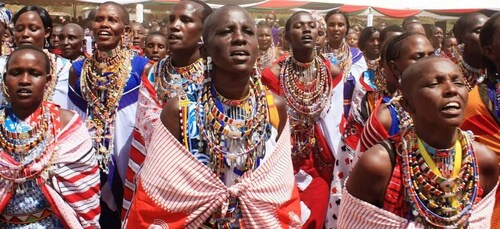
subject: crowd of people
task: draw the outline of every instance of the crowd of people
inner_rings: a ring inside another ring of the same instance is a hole
[[[291,14],[282,27],[276,25],[276,15],[270,14],[258,24],[244,8],[230,4],[215,10],[200,0],[183,0],[175,4],[164,25],[132,22],[125,7],[112,1],[100,4],[87,20],[57,24],[43,7],[27,6],[14,13],[0,6],[1,58],[0,135],[0,228],[495,228],[500,227],[500,194],[498,190],[500,146],[500,12],[488,17],[480,12],[461,15],[451,31],[435,26],[425,29],[417,17],[407,17],[401,26],[384,24],[363,28],[350,25],[348,14],[334,9],[323,15],[302,11]]]

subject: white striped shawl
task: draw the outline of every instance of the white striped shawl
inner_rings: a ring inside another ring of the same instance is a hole
[[[78,115],[74,114],[71,120],[59,133],[57,137],[57,143],[60,148],[57,152],[57,160],[54,167],[53,173],[52,182],[45,182],[41,189],[45,190],[47,199],[56,213],[64,223],[66,227],[73,228],[99,228],[98,220],[100,215],[99,196],[99,171],[90,136],[87,129],[83,124]],[[13,188],[4,184],[0,184],[0,199],[2,203],[10,196],[8,191]]]
[[[338,228],[356,229],[363,228],[368,228],[372,229],[381,228],[424,228],[424,226],[414,222],[410,222],[406,219],[361,200],[349,194],[344,187],[340,209],[338,224]],[[478,203],[474,205],[469,222],[469,228],[490,228],[491,219],[495,202],[495,195],[498,185],[498,183],[492,191]]]
[[[292,198],[293,192],[295,186],[293,168],[291,156],[290,132],[288,122],[278,141],[276,149],[268,159],[254,171],[249,171],[242,175],[238,184],[228,187],[206,166],[199,161],[178,142],[163,125],[158,125],[157,129],[153,135],[146,160],[140,173],[138,182],[142,184],[147,194],[157,205],[170,212],[177,213],[184,213],[188,215],[185,227],[190,228],[197,228],[209,218],[214,211],[222,210],[223,215],[227,211],[229,197],[238,197],[243,215],[242,221],[244,226],[250,228],[281,228],[280,221],[275,213],[278,207]],[[290,218],[293,218],[291,228],[300,228],[300,213],[289,212]]]

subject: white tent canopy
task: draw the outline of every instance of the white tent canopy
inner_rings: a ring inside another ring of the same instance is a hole
[[[308,0],[308,2],[329,3],[333,3],[350,5],[367,6],[384,8],[388,9],[405,10],[436,10],[469,9],[500,9],[500,0]],[[305,0],[289,0],[292,1],[299,1],[303,2]]]

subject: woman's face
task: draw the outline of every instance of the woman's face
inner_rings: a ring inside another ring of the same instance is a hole
[[[320,27],[318,27],[318,34],[316,42],[316,47],[318,50],[322,50],[326,43],[326,32],[324,28]]]
[[[165,57],[167,53],[167,43],[166,38],[162,35],[149,35],[146,39],[146,43],[144,51],[146,57],[151,60],[155,61],[155,62],[165,58]]]
[[[99,50],[107,51],[116,48],[120,44],[122,36],[125,30],[125,23],[123,19],[122,11],[116,6],[109,4],[102,4],[98,9],[94,20],[92,24],[92,28],[96,44]]]
[[[168,33],[167,37],[168,39],[168,45],[171,51],[174,52],[186,49],[193,49],[198,47],[198,43],[201,38],[203,28],[203,24],[202,13],[203,7],[196,3],[188,1],[180,1],[174,8],[172,12],[169,16]]]
[[[326,22],[327,24],[327,29],[328,39],[329,43],[338,43],[342,42],[346,34],[347,30],[347,24],[346,20],[342,14],[333,14],[328,18]]]
[[[459,127],[463,123],[465,109],[468,99],[468,91],[465,85],[465,81],[462,73],[455,64],[448,60],[442,58],[428,59],[420,70],[418,77],[414,77],[415,79],[409,94],[407,110],[415,121],[425,125],[433,124],[434,125]]]
[[[357,33],[353,33],[355,32],[347,34],[346,39],[347,42],[350,47],[352,47],[357,48],[358,46],[359,37],[358,37]]]
[[[290,29],[288,33],[288,40],[290,41],[292,49],[315,49],[318,33],[316,22],[310,14],[305,12],[294,15],[292,19],[291,17]]]
[[[440,44],[441,44],[444,36],[443,30],[439,27],[435,27],[432,31],[431,38],[433,43]]]
[[[480,54],[481,50],[479,38],[479,35],[482,27],[487,20],[488,19],[485,15],[479,14],[477,14],[470,18],[469,19],[466,24],[464,31],[462,35],[462,41],[465,45],[466,49],[475,52],[477,52],[477,54]]]
[[[59,47],[61,50],[61,56],[68,59],[73,60],[77,58],[83,54],[84,40],[84,34],[82,33],[81,28],[77,28],[76,25],[67,25],[63,27],[63,28],[59,36],[59,43],[60,43]]]
[[[51,79],[48,71],[47,73],[45,59],[42,53],[32,50],[20,50],[10,57],[4,79],[5,87],[6,85],[9,99],[12,105],[22,109],[28,109],[37,107],[42,103],[46,83]]]
[[[14,34],[15,42],[16,46],[20,46],[29,44],[35,46],[39,48],[44,48],[44,40],[50,36],[50,28],[46,29],[43,24],[42,20],[38,13],[34,11],[29,11],[20,15],[15,23],[14,28]]]
[[[362,50],[368,58],[373,60],[374,59],[378,58],[380,55],[380,33],[378,32],[374,32],[366,42],[365,46],[365,50]]]
[[[226,8],[219,12],[218,11],[217,19],[212,20],[213,24],[209,26],[209,32],[207,38],[207,54],[212,57],[214,66],[219,70],[239,75],[251,73],[256,62],[258,46],[257,38],[255,29],[255,25],[249,15],[243,10],[236,8]]]
[[[416,62],[420,59],[434,54],[434,49],[427,38],[423,35],[413,35],[406,38],[401,45],[399,58],[395,60],[389,62],[390,69],[392,73],[393,77],[387,77],[388,83],[399,86],[399,79],[402,74],[407,67]]]
[[[132,42],[133,46],[141,47],[141,49],[144,45],[145,44],[146,32],[144,28],[141,24],[137,23],[133,23],[131,26],[131,28]]]
[[[453,48],[456,47],[457,47],[458,43],[456,38],[452,37],[449,37],[444,40],[442,49],[444,52],[449,54],[452,53]]]
[[[271,46],[273,41],[272,38],[272,32],[270,28],[268,27],[262,27],[257,29],[257,37],[259,48],[262,51],[267,51]]]

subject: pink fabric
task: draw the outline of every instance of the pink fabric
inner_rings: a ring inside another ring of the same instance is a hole
[[[228,187],[206,166],[199,161],[178,142],[163,125],[159,125],[153,135],[146,160],[138,176],[138,181],[147,195],[159,207],[158,211],[166,211],[172,214],[188,214],[183,227],[192,228],[198,228],[216,211],[221,211],[223,216],[227,209],[229,197],[238,197],[243,215],[242,224],[249,228],[282,228],[281,222],[289,221],[289,228],[301,228],[299,200],[295,200],[296,210],[287,212],[289,218],[285,220],[277,216],[281,206],[294,198],[297,194],[295,187],[292,162],[290,157],[291,151],[289,126],[287,125],[278,141],[276,149],[264,163],[254,171],[248,171],[240,177],[240,182],[232,186]],[[141,210],[133,206],[141,206],[140,199],[133,198],[129,216],[133,215],[136,219],[130,218],[126,220],[125,227],[135,228],[138,222],[151,216],[141,216]],[[169,222],[168,215],[163,214],[155,221]],[[133,221],[135,225],[126,224]],[[146,222],[147,225],[155,222]]]
[[[45,182],[41,188],[56,214],[64,223],[66,227],[73,228],[99,228],[98,220],[100,215],[99,198],[99,171],[89,132],[77,114],[74,114],[70,122],[61,130],[57,136],[57,145],[61,148],[55,153],[58,153],[54,166],[52,182]],[[9,191],[13,188],[3,183],[0,186],[0,196],[1,204],[9,201],[11,196]]]
[[[342,203],[340,207],[340,213],[338,223],[338,228],[351,228],[355,229],[360,228],[424,228],[423,225],[412,222],[408,222],[407,219],[403,218],[356,198],[347,192],[347,191],[344,187],[342,198]],[[498,184],[484,199],[483,199],[473,207],[472,213],[469,219],[469,228],[490,228],[491,218],[495,201],[495,195]]]

